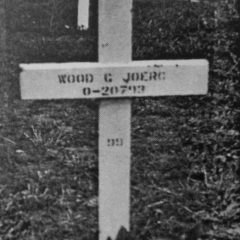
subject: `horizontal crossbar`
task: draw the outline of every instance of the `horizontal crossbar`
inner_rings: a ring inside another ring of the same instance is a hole
[[[206,60],[201,59],[199,60],[167,60],[145,61],[134,61],[127,63],[92,63],[88,62],[80,63],[55,63],[23,64],[20,65],[21,70],[20,79],[21,93],[22,99],[78,99],[89,98],[116,98],[158,96],[177,95],[191,95],[206,94],[208,86],[208,72],[209,66]]]

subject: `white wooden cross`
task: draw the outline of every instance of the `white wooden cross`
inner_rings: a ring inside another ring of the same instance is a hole
[[[132,0],[99,0],[99,63],[93,63],[53,63],[31,64],[21,64],[20,84],[22,99],[64,99],[87,98],[100,98],[99,121],[99,224],[100,240],[106,240],[108,236],[114,240],[121,226],[129,230],[130,191],[130,137],[131,97],[163,96],[168,95],[187,95],[206,94],[208,82],[208,62],[204,60],[183,60],[131,61],[132,53],[131,31],[132,27],[131,15],[132,5]]]

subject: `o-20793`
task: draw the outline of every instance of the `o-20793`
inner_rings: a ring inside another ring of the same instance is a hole
[[[104,86],[99,89],[93,89],[89,87],[86,87],[82,89],[82,92],[84,96],[88,96],[96,94],[100,94],[102,96],[110,96],[119,95],[117,96],[132,94],[141,94],[145,92],[146,88],[146,86],[144,85],[122,85],[118,86]]]

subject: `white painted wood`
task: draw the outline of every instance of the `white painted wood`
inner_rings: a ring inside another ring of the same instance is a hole
[[[179,60],[173,61],[160,60],[156,61],[139,61],[124,63],[70,63],[48,64],[20,64],[22,71],[20,76],[21,82],[21,93],[23,99],[35,99],[90,98],[114,98],[154,96],[177,95],[185,95],[206,94],[207,90],[208,72],[208,62],[205,60]]]
[[[101,101],[99,112],[99,189],[99,220],[100,240],[106,240],[109,235],[113,239],[115,239],[120,227],[123,226],[129,231],[130,207],[130,130],[131,108],[130,100],[126,100]]]
[[[132,43],[132,16],[131,12],[132,6],[132,0],[99,0],[99,41],[98,39],[99,47],[99,62],[127,62],[131,61],[132,57],[131,45]]]
[[[208,63],[204,60],[149,61],[142,61],[132,62],[131,35],[132,22],[131,17],[132,0],[99,0],[99,63],[62,63],[40,64],[21,64],[20,84],[22,99],[55,99],[96,98],[116,98],[196,94],[203,94],[207,93]],[[106,240],[108,236],[114,240],[121,226],[129,230],[130,208],[130,143],[131,101],[126,99],[102,100],[99,109],[99,226],[100,240]],[[88,26],[89,0],[79,0],[79,6],[78,25]],[[108,89],[108,95],[104,95]]]
[[[100,133],[99,146],[99,167],[100,171],[99,182],[99,240],[105,240],[108,236],[115,239],[118,232],[123,225],[129,232],[130,226],[130,137],[130,122],[131,100],[115,100],[101,101],[99,112],[99,129]],[[132,0],[99,0],[99,36],[98,43],[99,59],[100,63],[129,63],[132,59],[132,33],[132,18],[131,14],[132,4]],[[115,139],[119,142],[120,146],[109,148],[103,147],[106,143],[106,139]],[[114,82],[121,81],[119,76],[114,77]]]
[[[89,8],[90,0],[78,0],[78,27],[83,27],[84,29],[88,29],[89,27]]]

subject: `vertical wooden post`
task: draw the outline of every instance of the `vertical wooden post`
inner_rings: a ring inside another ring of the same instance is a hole
[[[130,197],[130,142],[131,100],[105,100],[101,101],[99,111],[99,222],[100,240],[106,240],[108,236],[115,240],[117,234],[121,227],[125,227],[129,231]],[[131,39],[132,23],[131,17],[132,0],[99,0],[99,60],[101,63],[112,62],[130,62],[132,57],[132,43]]]
[[[113,240],[115,240],[117,234],[121,227],[122,226],[129,230],[130,195],[130,125],[131,105],[129,100],[107,100],[101,102],[99,116],[99,196],[99,222],[100,240],[106,240],[108,236]]]
[[[78,27],[83,27],[84,29],[88,29],[89,27],[89,5],[90,0],[78,0]]]

